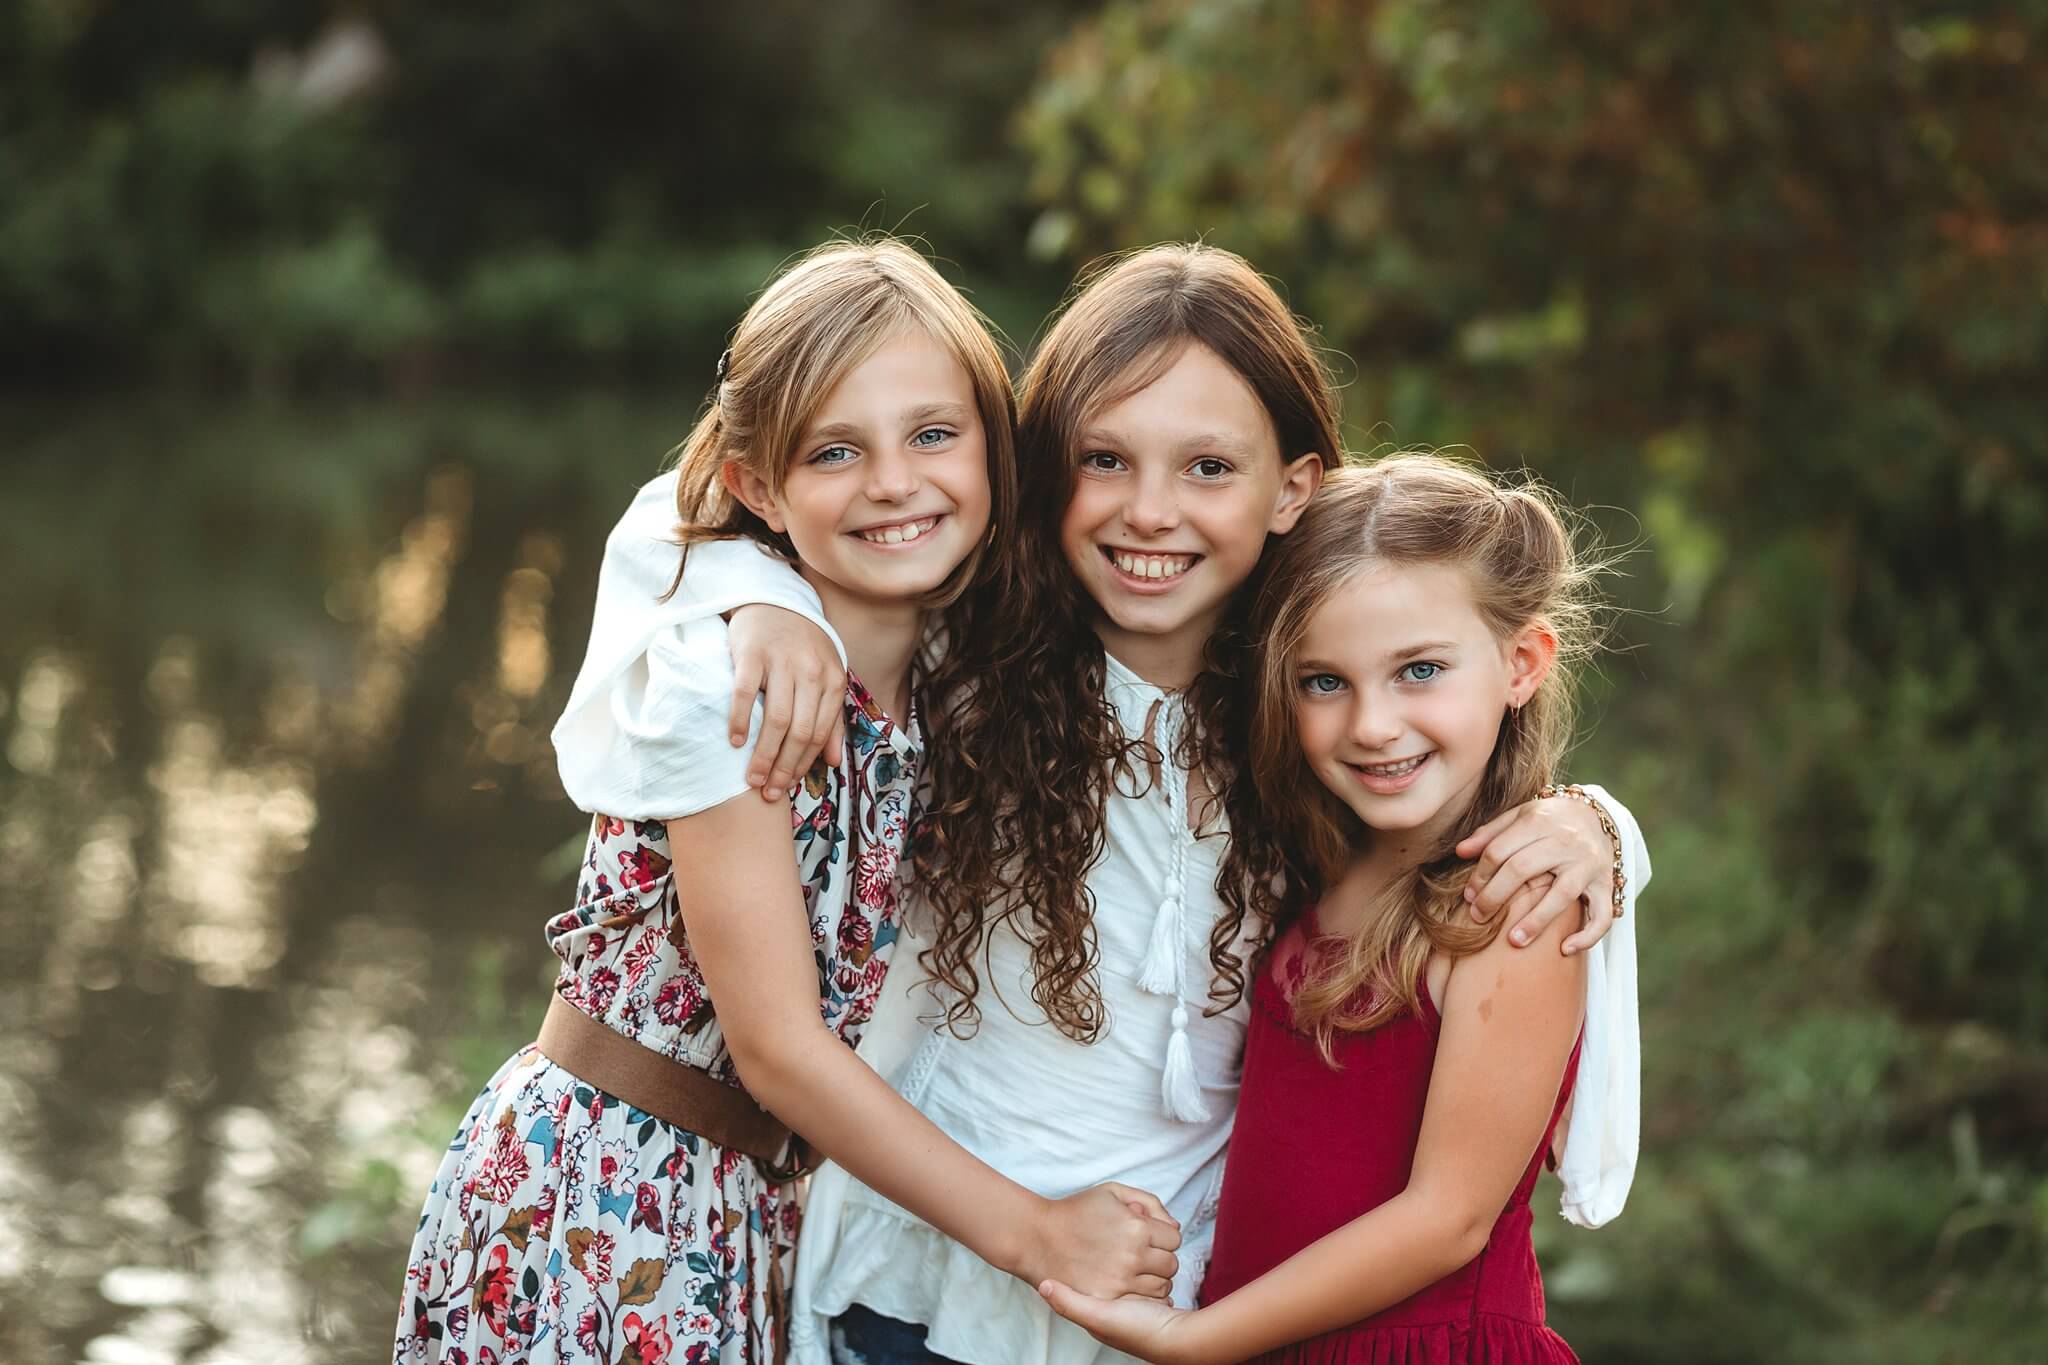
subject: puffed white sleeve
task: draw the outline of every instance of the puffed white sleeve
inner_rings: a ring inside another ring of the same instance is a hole
[[[632,819],[676,819],[708,809],[747,791],[746,769],[760,724],[756,713],[745,745],[731,745],[727,721],[734,676],[723,621],[714,615],[657,632],[641,656],[630,661],[581,707],[566,711],[555,732],[558,768],[566,792],[581,809]]]
[[[1570,1121],[1558,1169],[1563,1186],[1562,1216],[1580,1227],[1596,1228],[1619,1216],[1631,1187],[1639,1153],[1641,1090],[1636,948],[1637,900],[1652,873],[1646,844],[1633,814],[1606,790],[1588,783],[1584,789],[1612,816],[1621,839],[1624,879],[1624,914],[1587,955],[1587,1003],[1584,1036]]]
[[[643,487],[606,541],[589,643],[568,703],[551,734],[565,791],[580,808],[625,818],[674,819],[708,808],[746,790],[745,771],[762,716],[757,698],[746,745],[733,747],[726,731],[734,676],[723,612],[758,601],[785,607],[815,621],[844,657],[843,645],[824,618],[818,597],[795,570],[751,541],[714,541],[694,545],[686,560],[674,539],[676,476],[671,472]],[[680,584],[675,583],[678,564],[686,567]]]

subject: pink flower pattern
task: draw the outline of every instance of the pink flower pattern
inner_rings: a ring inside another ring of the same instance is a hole
[[[572,1365],[770,1364],[785,1332],[777,1315],[792,1269],[800,1213],[793,1186],[767,1182],[756,1164],[595,1089],[528,1046],[503,1063],[464,1117],[430,1191],[410,1254],[394,1350],[394,1365],[552,1358]],[[919,749],[915,723],[898,728],[849,676],[847,763],[813,768],[791,802],[791,831],[804,905],[818,951],[821,1016],[851,1046],[874,1011],[898,929],[901,863],[916,794]],[[644,1045],[732,1082],[738,1078],[687,938],[669,933],[678,920],[674,869],[663,822],[594,815],[575,904],[547,922],[546,940],[562,962],[555,988],[564,1000]]]

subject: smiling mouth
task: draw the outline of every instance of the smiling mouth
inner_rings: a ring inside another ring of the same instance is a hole
[[[869,528],[852,533],[857,538],[874,545],[898,545],[915,541],[931,531],[943,519],[938,514],[918,519]]]
[[[1394,780],[1408,775],[1420,767],[1428,759],[1429,753],[1410,758],[1381,764],[1351,764],[1354,769],[1362,774],[1381,779]]]
[[[1162,583],[1182,577],[1202,559],[1202,555],[1185,553],[1163,554],[1132,552],[1109,546],[1101,546],[1102,553],[1118,571],[1126,576],[1148,582]]]
[[[1349,763],[1345,765],[1355,776],[1359,784],[1367,791],[1383,797],[1395,797],[1411,789],[1420,779],[1420,773],[1434,756],[1434,750],[1421,755],[1390,762],[1374,764]]]

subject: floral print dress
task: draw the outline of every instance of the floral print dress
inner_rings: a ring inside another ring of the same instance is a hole
[[[645,1113],[591,1086],[528,1046],[505,1062],[469,1108],[432,1186],[409,1256],[394,1355],[396,1365],[488,1365],[510,1361],[749,1365],[777,1361],[784,1348],[784,1288],[789,1282],[799,1217],[796,1187],[766,1179],[753,1160]],[[821,1015],[852,1046],[875,1008],[898,924],[898,866],[912,812],[921,748],[915,722],[899,728],[849,674],[846,764],[816,765],[791,802],[792,834],[818,971]],[[645,1046],[736,1085],[736,1072],[697,963],[668,936],[678,917],[676,877],[663,822],[598,815],[593,819],[576,904],[547,925],[548,944],[563,961],[555,989],[569,1004]]]

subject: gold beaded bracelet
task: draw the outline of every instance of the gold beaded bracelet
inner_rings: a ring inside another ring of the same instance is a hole
[[[1582,802],[1591,808],[1610,841],[1613,852],[1611,899],[1613,917],[1618,920],[1624,916],[1625,881],[1622,840],[1616,823],[1601,803],[1577,784],[1549,784],[1540,789],[1538,798],[1564,797]]]

